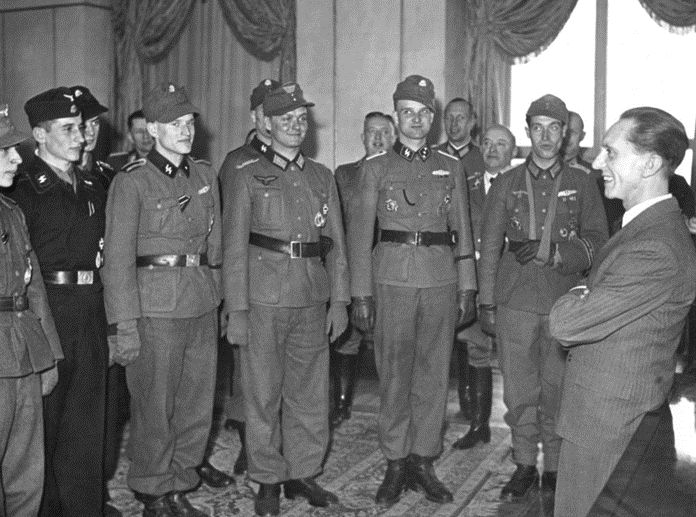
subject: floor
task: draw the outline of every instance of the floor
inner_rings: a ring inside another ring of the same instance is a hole
[[[288,501],[281,497],[282,515],[311,516],[343,516],[366,517],[376,515],[393,516],[532,517],[553,515],[553,502],[538,492],[522,503],[501,503],[498,494],[514,469],[510,456],[510,433],[503,419],[502,380],[499,370],[494,368],[494,404],[491,422],[493,438],[490,444],[480,445],[470,451],[455,451],[450,444],[469,428],[459,415],[455,381],[451,386],[448,404],[448,425],[445,435],[445,451],[436,463],[437,473],[454,494],[454,503],[438,505],[427,501],[418,494],[409,491],[395,507],[384,510],[376,507],[373,502],[374,493],[384,473],[384,462],[376,443],[377,382],[374,367],[369,360],[363,360],[362,372],[357,385],[353,417],[334,432],[330,451],[323,474],[318,480],[322,485],[336,492],[342,503],[330,509],[316,509],[301,501]],[[669,486],[665,487],[654,479],[649,487],[639,484],[638,494],[622,495],[619,499],[631,500],[629,507],[607,513],[598,512],[591,515],[683,517],[696,515],[696,461],[696,373],[677,375],[677,390],[670,407],[673,418],[674,446],[666,438],[665,443],[677,461],[670,464],[670,471]],[[215,491],[204,487],[188,496],[194,505],[216,517],[253,515],[253,498],[256,484],[240,476],[235,487]],[[127,516],[140,515],[142,506],[134,500],[125,483],[128,462],[123,452],[116,475],[109,483],[109,490],[115,505]],[[225,430],[220,419],[216,426],[216,437],[211,463],[229,473],[240,445],[235,432]]]

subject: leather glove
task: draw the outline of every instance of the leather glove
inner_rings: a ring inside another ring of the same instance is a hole
[[[352,324],[359,330],[364,333],[371,331],[374,327],[375,315],[375,306],[373,296],[366,296],[364,297],[356,297],[352,299]]]
[[[248,344],[248,310],[238,310],[228,312],[227,331],[226,330],[227,341],[231,344],[244,345]]]
[[[327,312],[326,323],[326,333],[329,337],[330,341],[332,342],[339,338],[345,331],[348,325],[348,316],[345,302],[334,302],[336,303],[331,303]]]
[[[496,305],[481,305],[479,315],[479,322],[484,333],[490,336],[496,336]]]
[[[141,346],[136,320],[128,320],[116,323],[116,334],[108,337],[110,359],[124,367],[136,360],[139,355]]]
[[[40,373],[40,377],[42,396],[46,396],[50,394],[57,384],[59,378],[57,364],[53,364],[55,365],[51,368]]]
[[[472,290],[457,291],[458,317],[456,327],[457,329],[473,321],[476,316],[476,291]]]
[[[538,252],[540,241],[538,240],[526,240],[515,252],[515,257],[519,264],[524,265],[534,259]]]

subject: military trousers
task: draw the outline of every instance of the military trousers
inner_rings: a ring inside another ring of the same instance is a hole
[[[171,491],[186,491],[195,488],[200,480],[195,468],[202,463],[211,428],[217,357],[217,309],[197,317],[183,318],[159,318],[143,317],[138,320],[138,330],[141,342],[140,356],[126,368],[127,385],[131,396],[131,422],[128,455],[131,461],[127,482],[131,490],[152,495],[161,495]]]
[[[329,440],[328,407],[329,344],[325,331],[326,305],[322,304],[298,308],[275,307],[251,304],[249,311],[249,344],[240,348],[242,388],[244,396],[247,443],[248,471],[250,479],[262,483],[277,483],[292,479],[311,477],[319,473]]]
[[[375,359],[379,380],[380,409],[378,419],[378,439],[385,457],[390,460],[405,458],[412,453],[427,457],[436,457],[442,451],[442,431],[445,417],[449,378],[449,368],[457,312],[455,284],[439,287],[425,288],[405,287],[377,284],[375,290],[376,298]]]
[[[468,359],[468,364],[475,368],[484,368],[491,367],[491,363],[493,354],[493,338],[485,334],[482,330],[479,321],[477,320],[470,325],[457,333],[458,340],[466,342]]]
[[[526,465],[537,465],[538,442],[543,444],[544,470],[557,471],[561,439],[555,432],[556,416],[559,408],[566,353],[549,332],[548,315],[516,310],[503,306],[497,306],[496,327],[499,363],[503,377],[504,399],[507,409],[505,420],[511,429],[514,462]]]
[[[41,500],[44,476],[44,437],[40,378],[38,374],[31,374],[17,378],[0,378],[0,464],[0,517],[25,516],[32,516],[37,514]]]
[[[230,378],[231,390],[231,396],[227,398],[224,408],[225,417],[240,422],[244,422],[245,418],[244,413],[244,403],[243,390],[241,380],[241,362],[240,347],[232,344],[230,352],[232,357],[232,370]]]
[[[40,515],[46,517],[100,515],[103,507],[103,463],[106,384],[108,353],[106,337],[106,321],[102,293],[96,286],[47,286],[47,295],[65,358],[58,362],[58,383],[51,393],[43,399],[45,434],[45,483]]]

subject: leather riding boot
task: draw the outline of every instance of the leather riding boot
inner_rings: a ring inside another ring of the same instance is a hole
[[[428,500],[438,503],[448,503],[453,501],[453,495],[437,477],[434,470],[432,458],[411,454],[407,460],[407,484],[410,489],[423,493]]]
[[[535,465],[529,465],[517,464],[517,468],[508,482],[503,488],[500,496],[501,500],[512,502],[519,501],[527,497],[530,492],[539,486],[539,474]]]
[[[168,498],[169,494],[155,495],[147,494],[138,492],[134,492],[135,499],[143,503],[144,507],[142,514],[143,517],[174,517],[175,514],[171,511]]]
[[[175,517],[210,517],[207,513],[203,512],[192,506],[183,492],[172,492],[167,495],[168,501],[172,515]]]
[[[241,443],[241,447],[238,455],[233,467],[233,473],[236,475],[240,475],[244,474],[247,470],[248,466],[246,448],[245,422],[239,422],[237,429]]]
[[[469,376],[470,370],[468,363],[467,341],[459,340],[455,336],[456,358],[458,385],[458,394],[461,414],[465,419],[470,420],[475,412],[475,402],[472,395],[472,384]]]
[[[276,483],[267,484],[265,483],[260,483],[258,491],[255,497],[255,504],[254,506],[256,515],[261,516],[274,516],[280,514],[280,504],[279,500],[280,492],[280,484]]]
[[[406,458],[395,460],[387,460],[387,468],[384,479],[377,491],[375,499],[376,504],[388,507],[393,505],[399,500],[402,493],[406,487],[406,479],[407,475],[406,468]]]
[[[212,488],[223,488],[233,484],[235,484],[235,479],[212,465],[206,457],[202,464],[196,469],[203,483]]]
[[[350,419],[351,414],[355,381],[358,358],[358,354],[345,354],[335,353],[334,356],[335,365],[333,379],[334,401],[334,405],[331,416],[330,423],[332,428],[336,428],[345,420]]]
[[[333,493],[321,487],[312,477],[306,478],[289,480],[284,483],[284,493],[286,498],[292,500],[299,496],[305,498],[311,506],[320,507],[325,507],[339,503],[338,497]]]
[[[491,434],[489,424],[491,414],[492,402],[492,371],[491,367],[478,368],[470,367],[470,379],[473,389],[473,395],[475,411],[472,415],[471,425],[467,433],[456,441],[453,445],[453,448],[460,449],[468,449],[474,447],[478,442],[486,443],[490,442]]]

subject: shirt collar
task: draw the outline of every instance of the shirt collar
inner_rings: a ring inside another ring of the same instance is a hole
[[[447,148],[447,152],[452,155],[461,159],[471,150],[471,142],[468,142],[460,147],[456,147],[452,142],[448,141]]]
[[[264,156],[272,163],[284,171],[294,162],[300,170],[303,170],[306,161],[302,151],[298,151],[297,155],[291,160],[289,160],[283,156],[277,153],[268,145],[255,138],[250,144],[255,149]]]
[[[422,161],[426,161],[430,156],[432,152],[430,148],[426,145],[415,151],[406,146],[397,140],[393,147],[394,151],[407,161],[411,162],[417,154],[421,159]]]
[[[178,167],[172,163],[157,151],[153,148],[148,154],[147,158],[154,166],[164,174],[171,178],[175,177],[178,169],[182,170],[187,177],[189,176],[189,165],[185,155],[182,159],[182,162]]]
[[[650,207],[662,201],[674,197],[668,193],[642,202],[632,207],[625,212],[622,219],[622,228],[624,227],[644,211]]]
[[[547,169],[542,169],[535,163],[530,155],[526,161],[526,167],[527,169],[535,179],[539,177],[540,174],[544,173],[548,173],[551,177],[555,179],[558,175],[562,169],[562,162],[557,158],[555,162]]]

